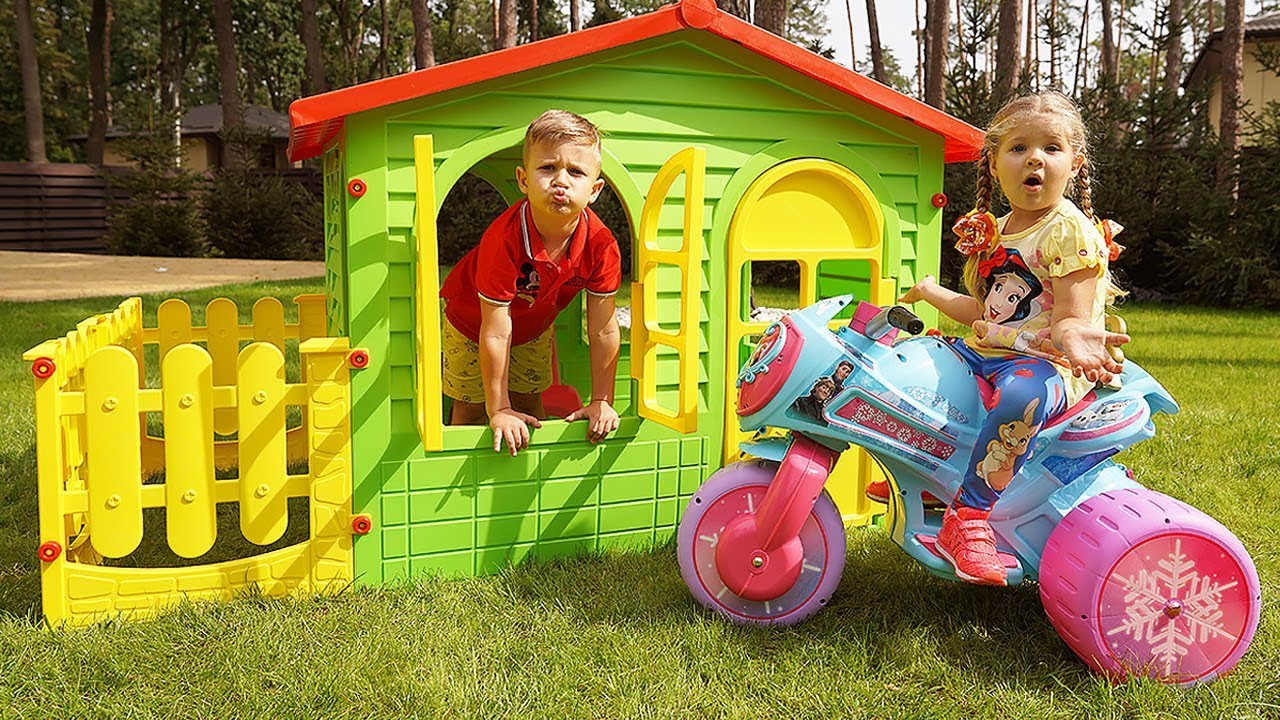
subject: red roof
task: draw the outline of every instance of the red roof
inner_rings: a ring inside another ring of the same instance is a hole
[[[973,126],[717,9],[713,0],[683,0],[648,14],[589,29],[326,93],[293,101],[290,107],[289,160],[298,161],[317,156],[338,134],[347,115],[488,80],[690,28],[707,31],[946,138],[943,158],[948,162],[976,160],[982,143],[982,132]]]

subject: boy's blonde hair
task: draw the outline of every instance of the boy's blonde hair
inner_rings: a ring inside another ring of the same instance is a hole
[[[527,129],[523,144],[523,153],[526,157],[529,150],[536,144],[556,146],[568,142],[593,147],[598,155],[600,148],[600,131],[594,124],[579,115],[564,110],[552,109],[546,111],[531,122]]]
[[[987,130],[977,163],[978,175],[975,209],[977,214],[990,212],[998,185],[992,174],[991,163],[1005,137],[1029,117],[1040,115],[1051,115],[1065,126],[1072,151],[1083,158],[1083,162],[1075,178],[1068,182],[1065,195],[1077,199],[1079,207],[1091,221],[1097,221],[1092,203],[1091,180],[1091,163],[1088,153],[1088,132],[1079,109],[1071,99],[1057,91],[1022,96],[1008,102],[996,113]],[[969,256],[964,267],[963,278],[966,290],[980,302],[984,301],[989,286],[979,272],[979,263],[990,256],[993,249]],[[1115,284],[1109,268],[1105,280],[1108,306],[1127,294]]]

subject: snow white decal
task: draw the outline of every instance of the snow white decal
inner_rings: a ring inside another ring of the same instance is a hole
[[[989,258],[979,262],[978,271],[989,287],[984,303],[983,320],[992,323],[1019,325],[1023,321],[1039,312],[1039,307],[1033,302],[1043,291],[1043,285],[1030,270],[1018,251],[999,246]]]

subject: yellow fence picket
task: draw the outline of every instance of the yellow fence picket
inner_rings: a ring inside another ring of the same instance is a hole
[[[217,531],[214,460],[212,359],[204,349],[191,343],[172,348],[162,364],[162,378],[164,402],[163,413],[165,432],[165,500],[167,537],[170,548],[180,557],[193,558],[205,554],[214,544]]]
[[[183,301],[176,299],[169,299],[161,303],[157,309],[157,315],[159,354],[159,360],[163,361],[170,350],[179,345],[192,342],[193,335],[191,321],[191,312],[189,306]]]
[[[255,302],[252,312],[253,322],[253,340],[269,342],[283,351],[285,347],[286,328],[283,304],[277,299],[268,297],[264,297]]]
[[[287,526],[287,495],[285,491],[287,463],[285,429],[286,419],[284,356],[281,350],[267,343],[253,343],[244,349],[239,355],[237,393],[239,422],[240,510],[241,531],[245,538],[259,545],[270,544],[282,536]]]
[[[216,386],[233,386],[236,382],[236,369],[239,352],[239,337],[238,310],[234,302],[225,298],[218,298],[209,302],[206,309],[207,347],[213,362],[213,381]],[[230,408],[219,408],[214,410],[214,427],[217,434],[228,435],[237,431],[235,410]]]
[[[85,363],[85,407],[87,427],[88,499],[88,512],[92,546],[105,557],[125,557],[139,546],[143,534],[139,410],[136,359],[128,349],[109,345],[94,352]]]
[[[298,309],[298,338],[301,342],[314,337],[325,337],[327,330],[327,300],[325,294],[305,294],[294,297],[294,302]]]

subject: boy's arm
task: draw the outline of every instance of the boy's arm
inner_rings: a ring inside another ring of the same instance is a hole
[[[504,439],[513,457],[529,443],[529,424],[540,427],[540,422],[534,417],[514,410],[511,405],[508,386],[508,376],[512,323],[508,306],[490,303],[481,298],[480,304],[481,324],[479,339],[479,356],[486,409],[494,435],[494,451],[500,451]]]
[[[620,345],[620,332],[616,317],[614,295],[602,296],[586,293],[588,335],[592,386],[591,398],[583,407],[566,417],[567,422],[586,417],[589,421],[588,438],[593,442],[598,442],[619,426],[619,417],[612,407]]]
[[[969,326],[982,318],[983,307],[974,297],[955,292],[937,283],[932,275],[926,275],[902,296],[898,302],[913,303],[922,300],[933,306],[958,323]]]

